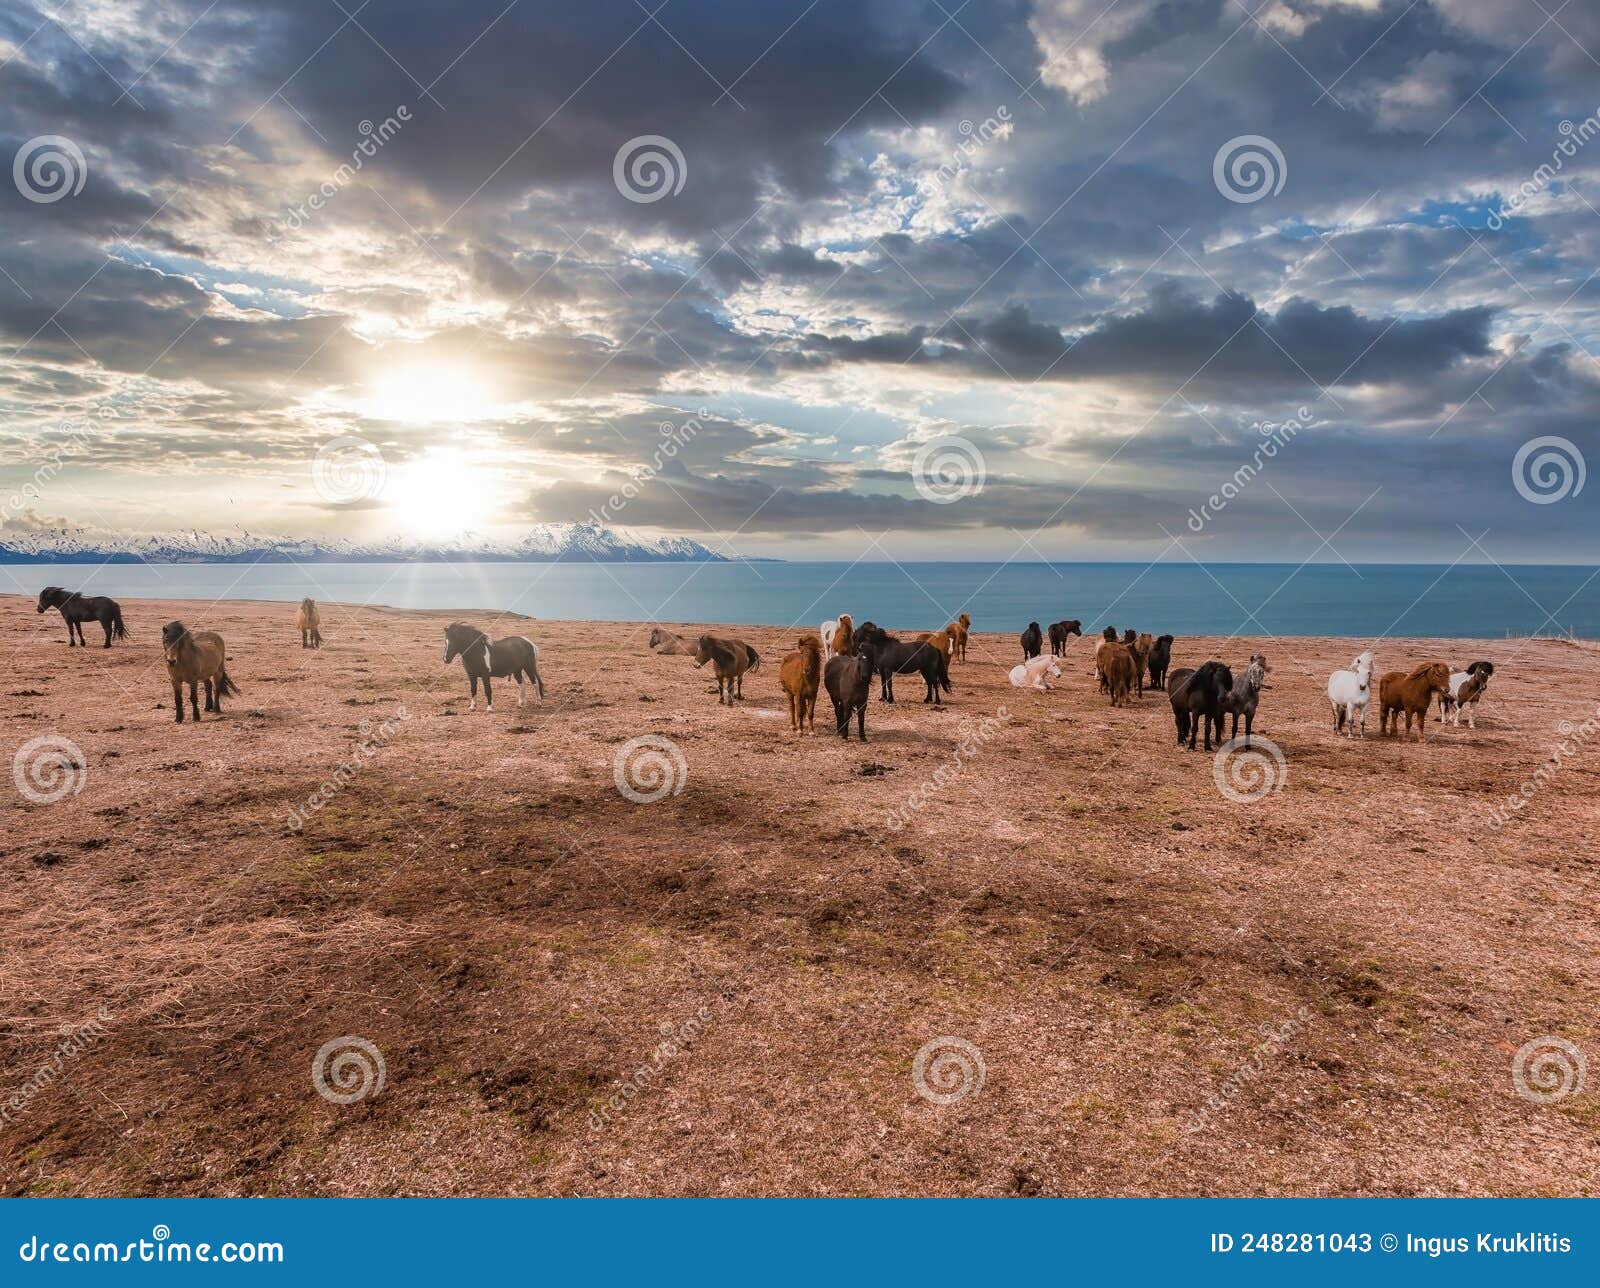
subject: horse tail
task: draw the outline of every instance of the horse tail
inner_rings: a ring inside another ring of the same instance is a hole
[[[758,670],[760,663],[760,657],[756,650],[752,647],[747,646],[751,661],[748,669],[752,672]]]
[[[938,661],[938,681],[944,692],[950,694],[953,690],[950,682],[947,663],[942,652],[936,654]]]
[[[531,665],[531,678],[535,686],[537,697],[542,701],[545,696],[545,688],[538,667],[538,652],[536,646],[533,650]]]
[[[219,696],[237,696],[241,692],[228,675],[224,667],[219,670],[217,682],[217,692]]]
[[[124,625],[120,607],[112,608],[112,620],[113,634],[115,638],[125,639],[129,637]]]

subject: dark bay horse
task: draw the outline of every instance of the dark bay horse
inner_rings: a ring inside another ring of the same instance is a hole
[[[196,723],[202,718],[196,687],[203,681],[206,691],[205,710],[221,715],[220,701],[223,696],[235,696],[240,692],[225,671],[225,645],[221,636],[211,631],[191,632],[180,621],[172,621],[163,628],[162,637],[165,662],[173,690],[176,723],[182,723],[184,719],[182,687],[188,683],[190,704]]]
[[[98,621],[105,632],[104,647],[110,648],[113,637],[127,639],[119,603],[106,596],[86,597],[77,592],[70,592],[60,587],[50,586],[40,592],[37,609],[40,614],[53,607],[59,610],[68,627],[70,648],[75,643],[86,646],[81,623],[92,620]]]
[[[524,680],[531,680],[541,701],[546,694],[538,668],[538,647],[525,637],[515,636],[492,642],[485,633],[465,623],[454,622],[445,628],[446,644],[443,661],[447,664],[459,655],[469,679],[471,699],[468,710],[475,710],[479,681],[483,686],[487,711],[493,711],[491,678],[515,677],[519,686],[518,707],[524,704]]]

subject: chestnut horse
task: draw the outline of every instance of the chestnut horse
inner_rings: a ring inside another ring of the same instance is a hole
[[[1418,741],[1426,742],[1426,714],[1435,693],[1442,699],[1450,696],[1450,669],[1445,663],[1436,661],[1420,665],[1409,673],[1395,671],[1384,674],[1380,681],[1380,734],[1386,734],[1392,731],[1399,735],[1399,715],[1404,711],[1407,737],[1411,732],[1413,717],[1418,721]]]
[[[225,671],[225,646],[221,635],[211,631],[191,632],[178,620],[164,626],[162,635],[165,663],[173,691],[176,723],[184,723],[184,714],[182,685],[188,683],[189,699],[195,723],[201,720],[201,708],[198,701],[197,686],[203,681],[206,691],[205,710],[221,716],[220,700],[224,696],[235,696],[240,692]]]

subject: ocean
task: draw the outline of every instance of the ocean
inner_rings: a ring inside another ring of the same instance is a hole
[[[323,563],[55,565],[39,563],[0,565],[0,590],[31,596],[50,583],[123,598],[317,600],[474,612],[515,611],[535,618],[810,626],[843,612],[896,629],[934,628],[966,610],[980,631],[1020,631],[1031,620],[1081,619],[1087,632],[1109,623],[1158,633],[1263,636],[1280,635],[1485,637],[1559,631],[1600,638],[1600,570],[1576,566],[1397,565],[1287,564],[968,563],[802,562],[691,564],[503,563]]]

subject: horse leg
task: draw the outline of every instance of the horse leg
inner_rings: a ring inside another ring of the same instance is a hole
[[[864,743],[867,741],[865,733],[865,714],[867,703],[864,701],[856,707],[859,740]]]
[[[194,721],[198,723],[201,719],[197,681],[192,679],[189,683],[189,690],[190,704]]]
[[[486,711],[492,713],[493,709],[491,678],[489,674],[483,675],[483,682],[486,704]]]
[[[470,696],[469,707],[469,711],[475,710],[478,687],[478,676],[469,672]]]
[[[173,681],[173,691],[175,718],[176,722],[180,724],[184,721],[183,695],[181,681]]]
[[[519,668],[516,674],[518,689],[517,707],[520,709],[524,706],[525,682],[525,672]]]
[[[109,614],[99,619],[104,631],[105,637],[104,648],[110,649],[111,645],[113,633],[112,619]]]
[[[208,677],[203,680],[205,697],[204,704],[204,710],[208,712],[215,712],[217,708],[215,704],[215,687],[212,679]]]

